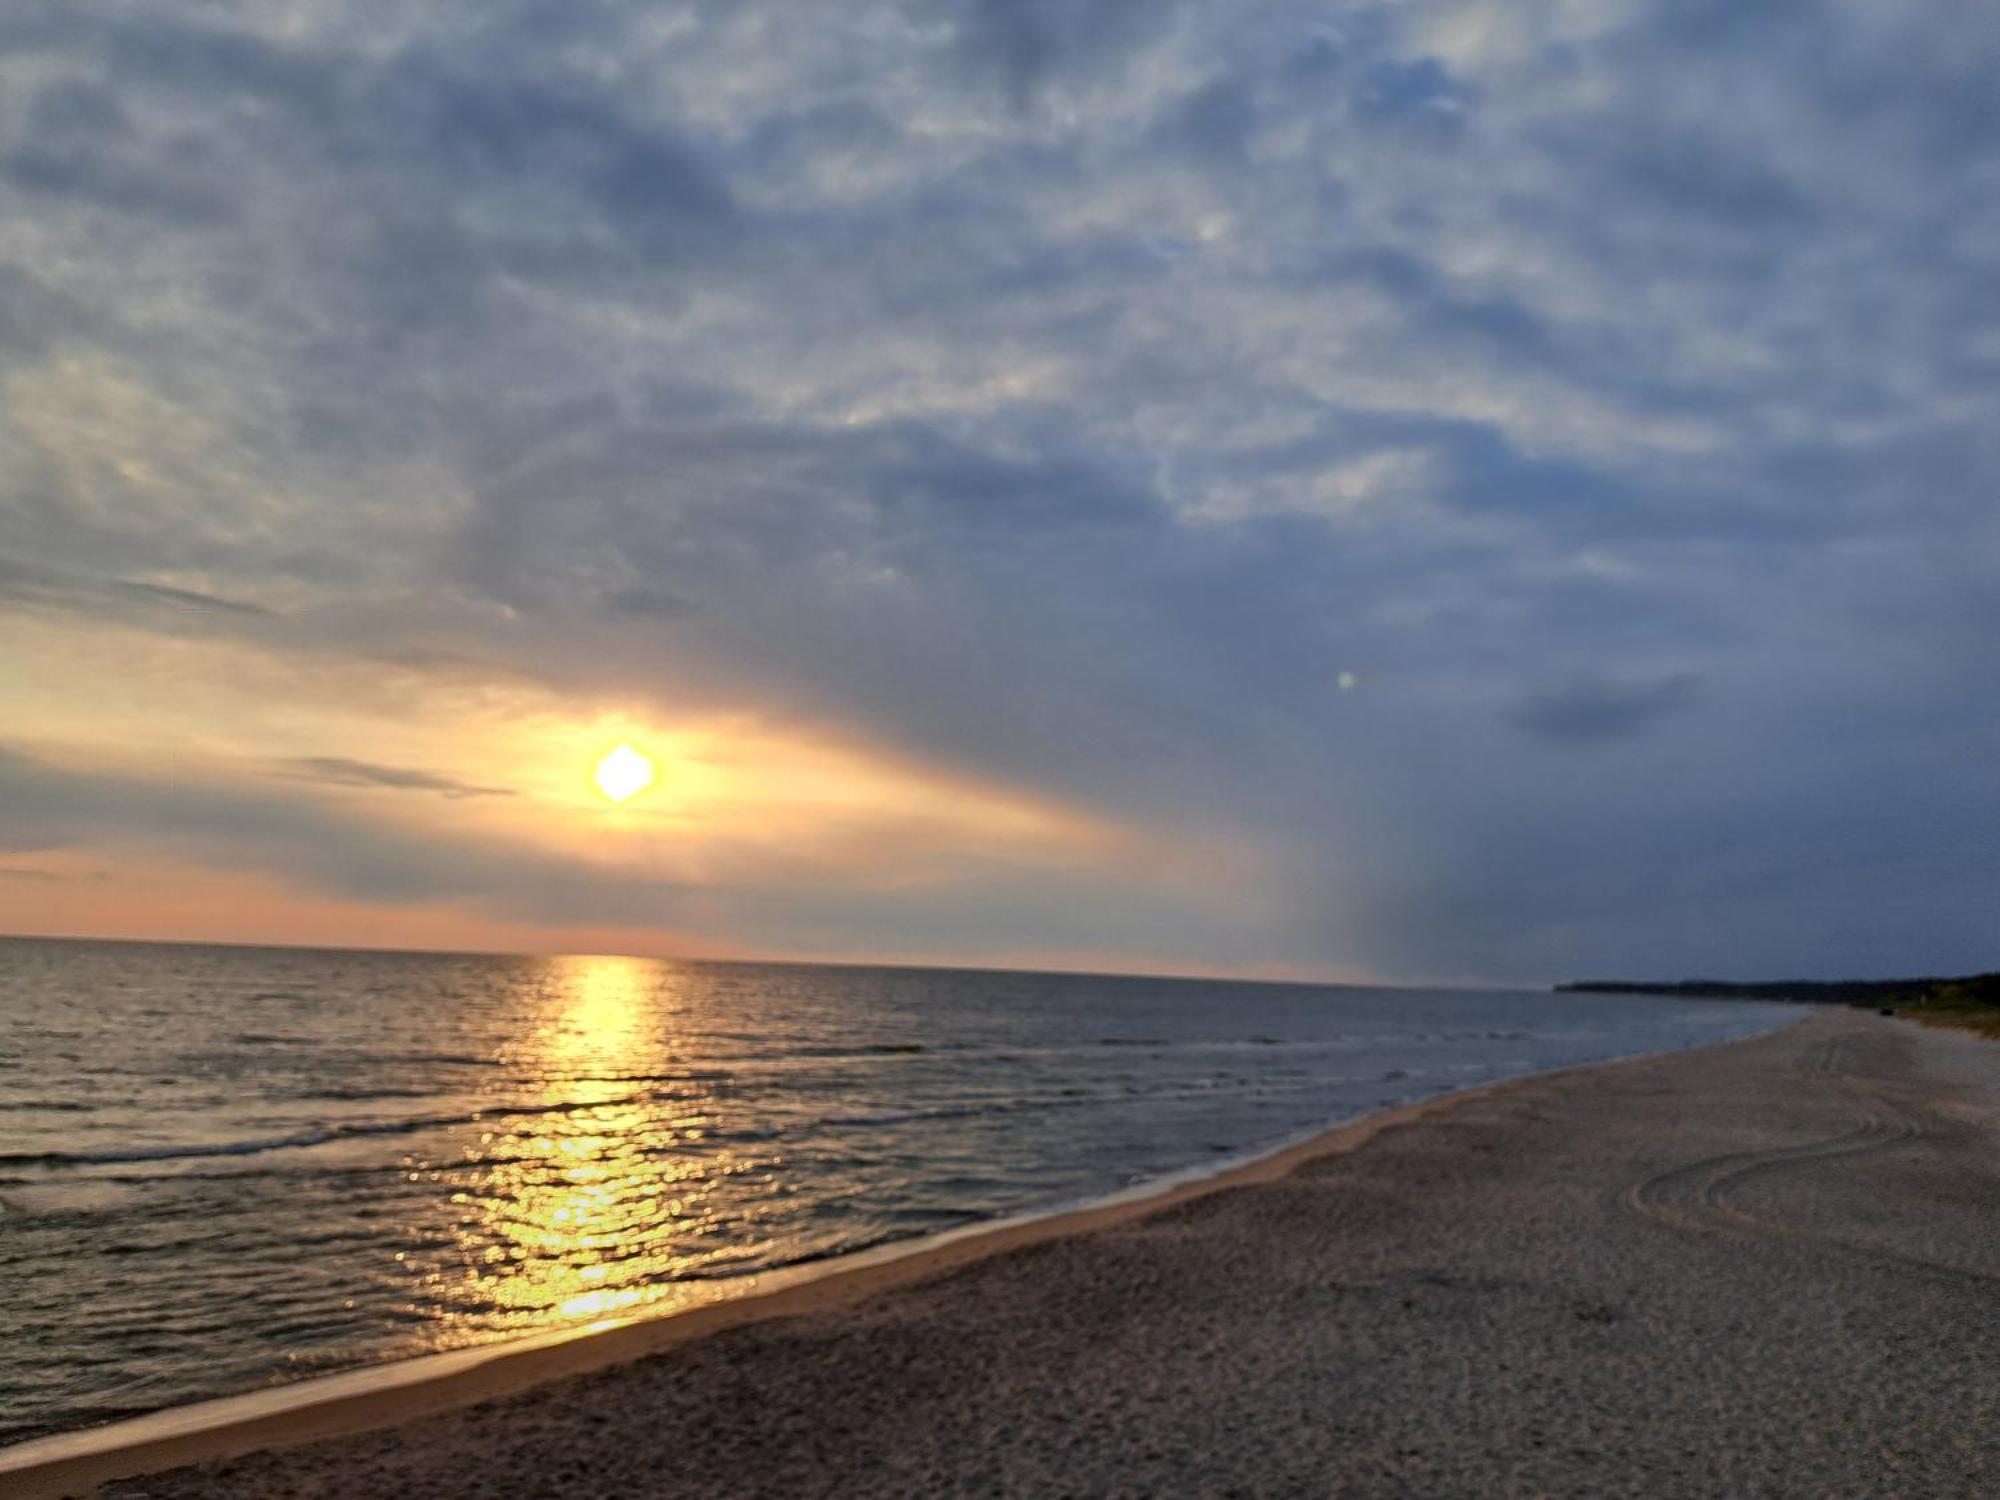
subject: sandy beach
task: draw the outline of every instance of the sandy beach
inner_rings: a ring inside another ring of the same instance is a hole
[[[801,1288],[752,1306],[609,1335],[462,1383],[235,1434],[233,1446],[284,1444],[487,1396],[406,1422],[115,1482],[101,1493],[124,1496],[816,1496],[1138,1494],[1406,1496],[1982,1496],[2000,1489],[2000,1057],[2000,1045],[1843,1011],[1727,1048],[1593,1068],[1479,1091],[1337,1132],[1216,1190],[1138,1216],[1116,1209]],[[80,1467],[11,1476],[9,1494],[77,1493],[103,1470]],[[152,1451],[151,1464],[233,1451],[230,1437]],[[625,1363],[548,1379],[608,1357]]]

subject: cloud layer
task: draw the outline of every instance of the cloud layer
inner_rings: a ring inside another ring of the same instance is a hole
[[[894,760],[1080,810],[1221,870],[1208,903],[1100,862],[1038,901],[1045,868],[925,864],[901,892],[748,882],[705,913],[720,938],[777,950],[1110,955],[1134,961],[1531,980],[1594,971],[1926,972],[1993,963],[2000,632],[2000,148],[1995,26],[1982,4],[1353,4],[899,0],[874,3],[289,5],[17,0],[0,20],[0,624],[40,746],[0,782],[0,819],[47,847],[163,842],[216,866],[379,869],[380,815],[333,799],[274,811],[269,786],[22,802],[93,747],[25,657],[48,623],[142,638],[148,682],[203,672],[224,647],[316,683],[343,661],[395,675],[426,713],[522,682],[577,708],[792,721]],[[690,898],[640,872],[576,868],[430,826],[422,895],[557,922],[590,900],[684,931]],[[382,756],[244,725],[244,766],[465,802],[495,786],[435,744]],[[156,714],[123,669],[71,691]]]

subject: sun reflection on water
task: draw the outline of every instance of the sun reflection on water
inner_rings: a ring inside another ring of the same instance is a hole
[[[550,1005],[537,1020],[524,1061],[534,1060],[548,1073],[627,1075],[645,1072],[671,1040],[662,1033],[659,1001],[672,972],[668,966],[632,957],[588,956],[550,959],[543,992]]]
[[[453,1194],[457,1278],[442,1264],[430,1276],[439,1344],[617,1316],[640,1307],[693,1299],[687,1280],[739,1253],[712,1202],[718,1185],[775,1163],[747,1160],[715,1141],[720,1125],[716,1081],[675,1065],[675,1035],[690,998],[673,965],[629,958],[578,957],[550,960],[536,995],[541,1005],[503,1061],[512,1076],[539,1080],[540,1104],[515,1108],[467,1148],[467,1164],[479,1170],[466,1190]]]

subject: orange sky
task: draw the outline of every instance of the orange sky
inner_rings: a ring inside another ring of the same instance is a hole
[[[507,672],[386,664],[361,652],[325,650],[256,616],[162,633],[115,615],[87,622],[33,611],[0,617],[0,691],[32,728],[5,747],[24,774],[40,778],[53,832],[0,857],[0,927],[16,933],[474,950],[907,959],[1177,971],[1296,972],[1259,953],[1146,952],[1088,915],[1078,892],[1111,885],[1171,909],[1254,912],[1262,871],[1246,846],[1221,838],[1194,847],[1067,803],[878,746],[846,729],[715,703],[680,706],[629,692],[569,692]],[[628,741],[655,762],[657,781],[626,804],[614,805],[592,781],[599,757]],[[984,902],[1069,914],[1072,920],[984,938],[977,920],[932,933],[939,910],[977,913]],[[898,912],[930,914],[899,934]]]

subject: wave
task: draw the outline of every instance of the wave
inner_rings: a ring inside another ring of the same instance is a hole
[[[1364,1034],[1335,1033],[1309,1038],[1289,1038],[1264,1034],[1235,1037],[1176,1038],[1114,1034],[1045,1046],[959,1042],[926,1043],[904,1040],[795,1045],[759,1052],[728,1050],[706,1055],[672,1056],[660,1070],[605,1072],[555,1072],[543,1078],[517,1077],[511,1081],[528,1088],[544,1084],[648,1084],[727,1081],[766,1070],[789,1072],[843,1063],[881,1063],[913,1058],[948,1059],[953,1066],[980,1067],[1088,1057],[1109,1050],[1142,1050],[1175,1055],[1278,1051],[1303,1056],[1328,1052],[1498,1040],[1519,1041],[1548,1039],[1532,1033],[1466,1029],[1453,1031]],[[371,1060],[385,1066],[431,1065],[491,1069],[510,1067],[506,1058],[452,1053],[386,1052]],[[289,1097],[345,1100],[416,1097],[436,1090],[330,1085]],[[251,1033],[244,1038],[273,1044],[290,1039]]]
[[[393,1126],[367,1126],[323,1127],[281,1136],[208,1144],[117,1147],[93,1151],[0,1154],[0,1167],[35,1166],[53,1167],[125,1164],[153,1161],[251,1155],[271,1151],[320,1145],[345,1136],[422,1128],[416,1124],[400,1123]]]
[[[0,1153],[0,1168],[62,1169],[240,1157],[314,1148],[345,1140],[387,1136],[649,1103],[695,1104],[699,1099],[654,1088],[600,1100],[567,1100],[538,1103],[500,1102],[474,1110],[355,1122],[320,1122],[284,1133],[219,1142],[111,1146],[95,1150]],[[742,1129],[714,1132],[714,1139],[737,1143],[826,1130],[883,1129],[909,1124],[1123,1105],[1141,1099],[1156,1103],[1212,1098],[1221,1093],[1276,1095],[1375,1081],[1397,1081],[1413,1076],[1411,1070],[1393,1069],[1384,1073],[1345,1077],[1313,1075],[1290,1079],[1230,1074],[1094,1089],[1071,1087],[1055,1092],[876,1111],[826,1115],[773,1130]],[[674,1150],[688,1150],[687,1141],[675,1140]],[[455,1170],[469,1164],[456,1160],[448,1165]]]
[[[533,1086],[537,1082],[548,1084],[661,1084],[728,1081],[735,1075],[728,1069],[679,1068],[669,1072],[601,1072],[553,1074],[544,1080],[528,1080],[525,1086]]]
[[[948,1044],[938,1045],[890,1044],[799,1049],[756,1055],[693,1058],[694,1064],[728,1064],[745,1070],[759,1066],[784,1067],[806,1062],[826,1062],[908,1054],[950,1055],[955,1062],[973,1065],[1084,1057],[1110,1050],[1146,1049],[1167,1055],[1282,1051],[1299,1054],[1495,1041],[1548,1041],[1549,1035],[1528,1032],[1466,1029],[1434,1032],[1333,1033],[1307,1038],[1292,1038],[1263,1034],[1234,1037],[1171,1038],[1114,1034],[1053,1045],[987,1044]]]
[[[1330,1077],[1321,1075],[1287,1080],[1217,1075],[1204,1079],[1171,1082],[1150,1087],[1126,1087],[1118,1092],[1065,1089],[1057,1093],[870,1113],[821,1117],[806,1128],[862,1129],[958,1119],[985,1118],[1077,1108],[1123,1106],[1140,1099],[1153,1103],[1207,1099],[1224,1092],[1275,1096],[1357,1084],[1403,1080],[1415,1075],[1410,1070],[1394,1069],[1377,1075]]]
[[[505,1066],[503,1061],[495,1057],[469,1054],[415,1052],[386,1054],[379,1061],[391,1064],[431,1064],[449,1066],[492,1068]]]
[[[516,1118],[572,1113],[632,1103],[646,1095],[631,1095],[603,1100],[574,1100],[535,1104],[503,1103],[470,1112],[419,1116],[394,1120],[322,1123],[284,1134],[222,1142],[149,1146],[120,1146],[91,1151],[63,1151],[32,1153],[0,1153],[0,1167],[53,1167],[110,1165],[256,1155],[275,1151],[310,1148],[345,1139],[402,1134]]]

